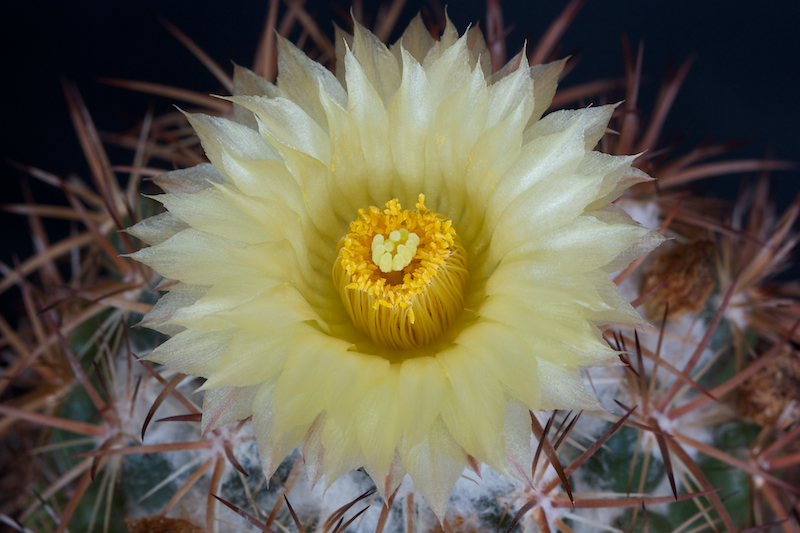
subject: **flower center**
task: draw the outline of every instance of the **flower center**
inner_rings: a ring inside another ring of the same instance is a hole
[[[387,202],[383,210],[373,206],[359,212],[359,217],[350,224],[348,233],[339,243],[338,256],[333,267],[333,280],[339,291],[346,310],[356,327],[381,346],[398,349],[411,349],[423,347],[438,339],[463,309],[464,293],[468,278],[466,252],[450,220],[424,206],[424,195],[420,195],[415,211],[403,210],[397,198]]]

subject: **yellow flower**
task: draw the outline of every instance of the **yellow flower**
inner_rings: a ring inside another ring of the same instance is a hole
[[[251,416],[265,475],[270,477],[286,454],[299,444],[313,482],[324,473],[327,485],[353,468],[364,467],[385,497],[392,493],[407,472],[440,520],[455,482],[472,459],[487,463],[503,474],[530,483],[530,409],[600,409],[582,383],[580,368],[614,363],[617,354],[601,340],[599,324],[642,322],[608,276],[660,243],[660,237],[611,204],[627,187],[648,177],[630,166],[634,157],[616,157],[593,151],[613,111],[613,105],[542,115],[550,103],[563,62],[531,67],[524,60],[492,75],[483,38],[476,27],[460,36],[449,21],[439,42],[432,39],[418,16],[389,49],[361,25],[339,45],[337,78],[285,40],[280,40],[277,87],[241,68],[236,69],[236,122],[204,115],[188,115],[211,163],[166,174],[155,180],[168,193],[156,197],[169,211],[135,225],[130,231],[152,246],[133,255],[173,282],[143,324],[173,336],[148,357],[178,371],[204,377],[203,430]]]

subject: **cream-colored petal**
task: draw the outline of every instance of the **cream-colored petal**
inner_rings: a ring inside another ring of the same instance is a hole
[[[401,364],[399,380],[399,404],[403,425],[404,438],[407,446],[415,446],[425,438],[434,420],[439,417],[443,400],[448,387],[447,379],[442,368],[434,357],[419,357],[406,360]]]
[[[274,332],[279,329],[300,322],[316,322],[321,329],[327,329],[325,323],[296,288],[285,283],[269,289],[250,300],[232,309],[219,312],[213,315],[233,327],[265,332]]]
[[[514,72],[488,87],[488,96],[489,112],[486,125],[488,129],[502,121],[526,102],[529,107],[528,114],[533,110],[533,104],[534,84],[530,77],[527,60],[521,62],[519,66]],[[526,112],[525,123],[529,120]]]
[[[313,220],[316,227],[319,232],[337,242],[344,234],[353,216],[353,212],[349,202],[337,185],[329,176],[329,167],[324,165],[317,160],[303,153],[284,146],[281,150],[287,167],[299,185],[309,213]]]
[[[354,35],[352,52],[362,67],[367,78],[383,102],[384,108],[388,105],[399,86],[401,81],[400,66],[396,58],[378,38],[354,19]],[[354,90],[350,85],[350,74],[348,71],[348,92]],[[347,69],[352,68],[351,64],[347,64]]]
[[[498,70],[491,75],[489,82],[492,85],[497,83],[517,70],[523,62],[527,64],[527,59],[525,55],[525,50],[521,50],[509,60]]]
[[[526,99],[501,122],[483,132],[468,155],[464,178],[467,195],[466,211],[457,222],[459,234],[467,247],[471,247],[478,233],[482,229],[487,202],[496,184],[514,164],[520,153],[523,128],[530,111],[530,99]]]
[[[448,500],[456,482],[460,477],[468,462],[467,454],[455,440],[441,418],[437,418],[428,430],[426,438],[415,445],[411,446],[401,445],[400,452],[403,464],[411,477],[416,488],[424,498],[441,523],[444,519]]]
[[[274,380],[261,385],[253,401],[252,409],[253,413],[253,430],[257,441],[259,457],[265,477],[269,480],[286,455],[300,443],[310,427],[311,423],[296,426],[285,432],[275,431],[274,424],[273,397],[275,385]]]
[[[260,387],[260,385],[247,387],[225,387],[204,391],[201,429],[203,434],[210,432],[227,423],[246,419],[253,414],[253,402]]]
[[[624,324],[647,325],[647,323],[622,295],[617,286],[611,279],[608,274],[602,271],[594,271],[585,275],[594,285],[596,292],[607,304],[608,309],[593,309],[585,311],[585,316],[599,326],[610,324]]]
[[[178,334],[159,346],[146,356],[147,360],[163,364],[175,371],[190,375],[208,377],[218,368],[223,354],[234,335],[235,330],[204,332],[192,330],[187,330]]]
[[[356,419],[356,425],[360,444],[367,462],[377,477],[376,484],[380,484],[390,472],[396,448],[402,435],[402,424],[399,408],[399,396],[398,392],[399,370],[398,365],[392,365],[385,378],[379,383],[365,396],[358,409]]]
[[[333,74],[320,64],[312,60],[288,40],[278,34],[278,71],[277,86],[283,96],[293,101],[299,106],[327,132],[328,126],[324,110],[320,101],[320,87],[324,88],[338,105],[345,107],[347,100],[347,93]]]
[[[489,80],[491,76],[492,66],[490,53],[486,45],[485,39],[480,27],[476,25],[467,29],[467,45],[470,55],[470,67],[474,69],[479,64],[485,79]]]
[[[531,475],[532,456],[531,449],[531,421],[529,408],[512,398],[507,398],[504,429],[503,434],[505,442],[505,450],[508,467],[508,475],[517,479],[530,487],[534,487]]]
[[[379,493],[384,500],[388,501],[398,487],[403,478],[407,474],[399,454],[395,449],[395,453],[390,464],[389,469],[385,476],[380,475],[371,467],[369,463],[365,463],[364,468],[368,475],[372,478],[375,483]]]
[[[405,49],[417,62],[421,64],[432,47],[434,46],[435,42],[422,19],[421,14],[417,13],[406,28],[398,41],[389,47],[392,52],[398,60],[398,64],[403,64],[401,49]]]
[[[318,309],[331,307],[338,299],[338,295],[330,281],[329,273],[314,270],[307,258],[303,262],[297,256],[294,245],[286,238],[276,242],[260,244],[231,252],[232,256],[236,258],[244,264],[249,265],[270,277],[290,282],[311,305]],[[302,252],[308,253],[308,249],[301,249]]]
[[[229,202],[217,188],[209,188],[193,194],[167,194],[151,197],[161,203],[174,215],[195,229],[233,241],[251,244],[272,240],[271,236],[267,232],[244,213]]]
[[[629,167],[621,176],[608,186],[604,179],[603,196],[588,206],[587,211],[598,209],[618,199],[627,189],[636,184],[655,180],[636,167]]]
[[[223,330],[231,328],[230,324],[216,315],[235,308],[250,300],[267,290],[280,284],[282,281],[262,275],[233,277],[223,280],[208,289],[197,301],[176,310],[169,319],[170,323],[205,331]]]
[[[464,35],[459,39],[458,30],[449,18],[448,14],[445,11],[445,27],[438,41],[435,41],[422,62],[423,66],[427,70],[432,68],[443,57],[447,57],[448,52],[460,45],[464,46],[465,51],[469,52],[466,48],[466,39]]]
[[[627,212],[615,205],[611,204],[601,209],[594,210],[588,214],[600,221],[609,224],[615,224],[622,227],[633,228],[634,231],[638,232],[639,238],[632,242],[622,242],[629,245],[611,261],[602,267],[603,271],[610,273],[626,267],[636,258],[646,254],[661,244],[666,239],[656,232],[643,227],[631,219]]]
[[[326,389],[327,379],[333,370],[339,358],[350,347],[348,342],[317,332],[310,332],[296,338],[296,342],[284,366],[283,372],[279,377],[275,393],[276,431],[283,431],[298,424],[312,423],[319,413],[327,408]]]
[[[189,228],[187,224],[171,213],[165,212],[142,220],[125,231],[149,245],[156,245],[162,243],[179,232]]]
[[[465,83],[474,70],[470,65],[470,59],[466,35],[458,39],[454,45],[443,50],[441,45],[442,39],[431,49],[422,65],[431,88],[432,101],[435,106],[446,97]],[[444,36],[449,34],[446,27]]]
[[[349,351],[337,354],[336,364],[326,372],[325,395],[329,419],[343,426],[351,419],[356,417],[359,406],[365,398],[366,394],[386,377],[390,368],[389,362],[383,358]]]
[[[495,225],[484,268],[486,272],[495,267],[502,258],[512,250],[531,242],[531,236],[539,232],[543,234],[569,223],[582,213],[586,206],[596,197],[600,180],[577,175],[560,175],[558,188],[550,187],[542,183],[533,186],[522,194],[507,207]],[[531,209],[530,205],[535,205],[537,209]]]
[[[335,42],[335,56],[336,63],[335,74],[337,79],[344,88],[347,89],[346,78],[346,69],[344,61],[344,57],[347,51],[352,49],[354,36],[351,34],[343,30],[334,22]]]
[[[330,143],[328,135],[306,112],[293,102],[285,98],[249,97],[244,96],[227,98],[231,101],[249,110],[260,120],[256,121],[256,128],[268,142],[274,145],[281,143],[308,154],[326,165],[330,159],[329,147]]]
[[[539,120],[551,104],[557,88],[559,78],[566,64],[568,58],[541,65],[535,65],[530,67],[530,76],[534,82],[534,109],[529,120],[528,126]]]
[[[202,114],[185,114],[187,119],[199,137],[204,150],[208,158],[217,170],[225,169],[221,155],[226,154],[236,159],[246,161],[254,161],[266,159],[280,159],[279,153],[257,132],[245,126],[220,117],[215,117]]]
[[[265,382],[282,371],[285,363],[296,343],[298,336],[319,333],[301,322],[268,334],[244,330],[237,331],[221,358],[217,369],[203,386],[203,390],[213,388],[230,386],[243,387]]]
[[[481,461],[489,463],[496,467],[503,465],[505,457],[502,453],[502,434],[505,406],[504,395],[498,382],[483,362],[471,356],[470,352],[458,345],[439,353],[436,357],[444,369],[451,386],[443,401],[442,418],[456,441],[471,455]]]
[[[373,205],[380,205],[392,197],[392,183],[395,176],[390,140],[389,116],[379,94],[370,81],[365,71],[352,53],[348,53],[345,59],[347,66],[348,92],[349,97],[347,112],[352,119],[359,133],[360,139],[360,148],[363,153],[364,169],[368,191]]]
[[[352,419],[345,424],[341,425],[331,420],[327,420],[323,432],[322,439],[325,450],[324,465],[325,481],[326,487],[330,487],[339,477],[353,469],[361,467],[367,463],[359,441],[356,420]]]
[[[584,384],[579,370],[573,367],[562,366],[543,359],[539,360],[539,375],[542,391],[542,409],[600,410],[604,410],[602,406]]]
[[[595,311],[607,311],[613,308],[598,294],[594,281],[600,277],[591,277],[571,269],[569,265],[560,265],[535,261],[517,261],[501,264],[487,282],[485,289],[487,295],[509,295],[525,300],[532,300],[551,303],[572,302]],[[601,276],[611,283],[608,274],[600,272]]]
[[[479,321],[463,330],[454,342],[469,352],[469,356],[480,359],[493,376],[506,388],[508,392],[530,409],[538,409],[541,402],[537,370],[537,360],[533,351],[527,342],[512,328],[504,324],[484,321]]]
[[[275,98],[280,96],[280,92],[275,85],[248,69],[234,63],[233,86],[233,96],[267,96],[271,98]],[[234,104],[234,113],[237,122],[255,130],[257,126],[252,112],[237,104]]]
[[[511,295],[488,297],[478,311],[479,315],[517,328],[534,350],[534,355],[540,358],[555,359],[574,366],[594,364],[615,356],[615,352],[604,342],[600,340],[598,329],[585,318],[581,307],[573,303],[550,304],[518,299]]]
[[[224,183],[228,180],[216,170],[212,164],[204,163],[190,168],[171,171],[154,177],[152,181],[162,189],[165,193],[194,193],[210,187],[217,183]]]
[[[272,98],[276,98],[280,96],[280,92],[276,86],[251,70],[234,63],[233,86],[233,96],[266,96]]]
[[[209,290],[209,286],[200,286],[183,283],[179,283],[169,287],[169,292],[158,300],[153,308],[138,325],[152,329],[171,336],[178,334],[186,328],[178,325],[171,325],[168,323],[179,309],[193,304],[205,294]]]
[[[564,110],[554,111],[530,126],[525,133],[524,142],[526,143],[538,137],[545,136],[570,128],[576,121],[580,122],[584,144],[584,148],[591,151],[604,134],[609,121],[618,104],[615,104],[574,110]]]
[[[303,178],[299,182],[281,161],[269,159],[258,161],[240,161],[228,156],[223,156],[223,162],[226,172],[239,190],[254,201],[261,199],[283,204],[296,215],[308,235],[312,225],[320,235],[328,235],[321,228],[339,227],[340,223],[330,208],[325,182],[315,183],[313,172],[305,173],[305,168],[295,168]],[[319,170],[321,164],[315,159],[297,152],[299,158],[304,157],[306,162],[313,162]],[[336,241],[342,236],[337,234]]]
[[[233,206],[246,215],[264,231],[272,237],[263,241],[288,239],[292,242],[292,247],[312,269],[323,269],[328,270],[335,256],[335,247],[331,241],[321,236],[309,219],[303,205],[300,213],[293,210],[291,206],[285,203],[239,194],[233,189],[221,184],[218,189]]]
[[[233,248],[228,240],[190,228],[177,234],[161,244],[137,251],[129,256],[149,266],[164,276],[191,284],[212,285],[227,278],[237,276],[246,276],[256,274],[256,270],[234,259],[226,252],[226,248]]]
[[[326,413],[324,412],[319,414],[312,424],[303,440],[301,452],[306,467],[306,471],[312,490],[324,472],[325,447],[323,443],[322,436],[326,421]]]
[[[357,213],[358,209],[362,209],[370,205],[367,168],[358,127],[353,117],[327,97],[326,93],[322,93],[321,98],[327,117],[331,142],[331,157],[328,169],[328,175],[329,183],[333,186],[328,189],[340,192],[338,209],[341,213],[348,213],[351,220]]]
[[[499,219],[510,205],[537,184],[549,190],[549,196],[559,196],[570,193],[562,185],[564,179],[575,172],[585,155],[584,138],[584,131],[588,128],[593,117],[583,112],[576,112],[568,115],[572,122],[553,117],[555,113],[548,115],[525,132],[524,137],[533,136],[527,142],[523,140],[524,146],[514,166],[499,182],[490,199],[486,214],[486,224],[487,232],[493,230]],[[537,200],[533,205],[542,205],[541,201]],[[566,213],[564,217],[575,218]]]
[[[464,209],[466,190],[464,183],[464,174],[469,153],[485,128],[488,112],[487,87],[481,71],[476,67],[472,74],[462,86],[443,100],[438,107],[426,151],[426,167],[425,192],[431,207],[441,212],[456,216]],[[464,109],[469,109],[470,113],[464,113]]]
[[[394,193],[401,196],[401,202],[411,201],[422,192],[425,169],[425,151],[429,126],[433,113],[433,104],[430,89],[424,69],[419,64],[409,53],[401,48],[403,67],[401,84],[388,108],[390,144],[394,166],[401,186]]]
[[[625,267],[637,254],[645,253],[657,245],[662,238],[656,233],[633,222],[627,214],[617,213],[615,206],[608,206],[602,210],[595,211],[576,218],[568,224],[549,233],[542,235],[537,239],[510,252],[503,259],[504,263],[515,261],[535,261],[544,264],[559,264],[568,265],[571,270],[584,273],[601,268],[606,272],[612,272]]]

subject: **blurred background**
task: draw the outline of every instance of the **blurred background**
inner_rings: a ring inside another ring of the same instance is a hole
[[[233,62],[249,67],[267,15],[268,1],[230,0],[223,2],[176,0],[165,2],[147,0],[134,2],[16,2],[4,5],[0,19],[0,65],[4,80],[0,102],[0,204],[22,202],[22,180],[28,180],[33,198],[39,203],[64,204],[61,191],[27,177],[7,162],[15,161],[66,177],[72,173],[88,178],[89,172],[71,123],[63,94],[62,80],[76,84],[100,131],[121,132],[134,126],[152,105],[158,115],[176,102],[101,84],[102,77],[147,81],[221,95],[226,91],[195,57],[164,28],[159,17],[180,28],[225,69]],[[628,0],[588,0],[561,39],[560,57],[572,54],[580,60],[562,83],[562,88],[597,79],[625,75],[621,37],[626,34],[634,48],[644,42],[644,77],[639,108],[650,110],[667,65],[678,66],[689,54],[695,54],[694,63],[665,124],[665,142],[681,139],[685,151],[711,136],[716,142],[751,139],[727,158],[774,158],[800,161],[798,150],[800,117],[797,94],[800,86],[800,3],[795,0],[752,1],[674,0],[667,2]],[[506,1],[502,2],[505,25],[510,28],[507,41],[510,56],[527,40],[534,45],[567,1]],[[24,259],[33,253],[25,217],[0,212],[0,261],[13,267],[15,257]],[[304,7],[333,38],[332,20],[343,26],[346,11],[330,0],[307,0]],[[485,3],[478,0],[449,3],[448,13],[460,31],[485,17]],[[776,172],[774,195],[781,209],[790,203],[800,187],[800,171]],[[740,189],[740,180],[736,176],[704,181],[700,186],[717,197],[733,198]],[[392,40],[398,37],[407,22],[419,10],[435,4],[421,1],[407,1]],[[114,164],[131,164],[132,152],[120,149],[108,150]],[[2,313],[11,312],[17,292],[12,290],[2,298]],[[364,1],[365,12],[374,13],[380,3]],[[52,226],[55,235],[66,235],[66,226]],[[797,277],[797,270],[784,275]]]

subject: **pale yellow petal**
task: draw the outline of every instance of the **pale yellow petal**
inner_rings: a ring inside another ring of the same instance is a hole
[[[190,375],[208,377],[218,368],[223,354],[234,335],[235,330],[205,332],[193,330],[187,330],[178,334],[159,346],[144,358],[165,365],[175,371]]]
[[[271,381],[261,385],[254,399],[252,408],[253,414],[252,424],[258,447],[258,451],[262,469],[266,478],[270,479],[286,455],[298,445],[306,434],[312,423],[295,426],[286,432],[274,431],[274,420],[273,397],[275,383]]]
[[[155,245],[160,244],[173,236],[179,232],[189,228],[187,224],[171,213],[166,212],[142,220],[125,231],[149,245]]]
[[[468,460],[466,453],[455,440],[441,418],[437,418],[429,429],[426,438],[414,446],[401,446],[400,451],[403,464],[414,482],[415,487],[425,499],[433,512],[441,522],[444,518],[449,497],[457,481],[466,467]]]
[[[424,60],[426,56],[435,43],[434,39],[431,37],[430,32],[423,21],[420,13],[417,13],[406,28],[401,37],[396,43],[390,46],[390,50],[395,54],[399,64],[405,63],[402,59],[401,49],[405,49],[420,65]]]
[[[559,78],[567,62],[567,58],[542,65],[535,65],[530,67],[530,75],[534,82],[534,109],[530,118],[529,126],[540,119],[545,112],[550,106],[558,84]]]
[[[312,489],[320,479],[324,472],[324,468],[325,450],[322,437],[323,432],[326,422],[326,413],[319,414],[312,424],[303,440],[301,453],[304,461],[308,478]]]
[[[246,329],[253,331],[271,332],[299,322],[310,321],[316,322],[321,329],[327,329],[325,323],[296,288],[285,283],[269,289],[248,301],[232,309],[215,313],[217,317],[232,327]]]
[[[486,45],[485,39],[480,27],[476,25],[467,29],[467,45],[470,55],[470,67],[474,69],[479,64],[485,79],[489,80],[491,76],[492,66],[490,53]]]
[[[327,378],[333,370],[341,354],[347,351],[349,343],[318,332],[310,332],[295,338],[295,343],[279,377],[275,392],[276,430],[283,431],[298,424],[312,423],[321,411],[326,409],[326,390]]]
[[[401,366],[399,380],[399,404],[404,430],[404,438],[407,446],[415,446],[427,435],[431,425],[435,419],[439,417],[444,396],[448,386],[447,379],[442,368],[434,357],[419,357],[405,360]]]
[[[434,66],[437,62],[441,64],[452,59],[452,56],[447,55],[453,49],[463,45],[464,49],[468,54],[466,38],[463,36],[459,39],[458,31],[445,11],[445,27],[438,41],[435,41],[433,45],[426,55],[423,64],[426,70],[433,70]],[[445,61],[439,61],[444,57]],[[473,70],[470,66],[468,70]]]
[[[390,368],[389,362],[382,358],[354,352],[342,352],[337,355],[336,364],[327,372],[325,390],[326,403],[329,407],[328,415],[331,420],[343,426],[350,420],[357,416],[357,411],[366,394],[387,376]]]
[[[204,163],[190,168],[171,171],[154,177],[152,181],[162,189],[165,193],[193,193],[210,187],[217,183],[224,183],[228,180],[216,170],[212,164]]]
[[[190,228],[177,234],[161,244],[137,251],[129,256],[149,266],[164,276],[191,284],[212,285],[230,277],[257,274],[256,270],[232,258],[225,250],[229,247],[233,248],[229,240]]]
[[[269,234],[256,224],[244,213],[229,202],[217,188],[209,188],[193,194],[167,194],[151,197],[161,203],[174,215],[195,229],[236,242],[251,244],[272,240]]]
[[[531,421],[529,408],[521,403],[511,398],[507,398],[504,429],[503,433],[505,444],[505,450],[508,468],[507,475],[515,478],[524,483],[529,487],[533,487],[533,481],[531,475],[532,456],[531,449]]]
[[[252,71],[246,68],[234,63],[233,86],[233,96],[266,96],[273,98],[280,96],[280,93],[276,86]],[[252,112],[237,104],[234,104],[234,114],[238,123],[245,125],[252,129],[258,129]]]
[[[403,65],[402,82],[388,109],[390,127],[389,131],[393,163],[402,189],[394,192],[405,202],[412,200],[421,192],[425,173],[425,152],[429,123],[432,119],[433,108],[432,96],[425,71],[409,53],[401,49]]]
[[[559,360],[572,365],[591,365],[614,356],[615,352],[604,342],[600,340],[599,330],[585,318],[581,307],[572,303],[550,304],[528,301],[505,295],[488,297],[478,311],[480,315],[517,328],[522,336],[531,343],[536,357]]]
[[[354,28],[353,53],[363,69],[366,77],[381,99],[386,108],[401,83],[400,66],[395,57],[381,41],[372,33],[354,20]],[[347,72],[348,92],[353,90],[350,84],[350,72]],[[351,69],[352,65],[348,63],[347,68]]]
[[[265,159],[280,159],[279,153],[257,132],[245,126],[223,118],[200,114],[185,114],[187,119],[199,137],[206,155],[218,171],[224,169],[222,155],[226,154],[236,159],[246,161],[255,161]]]
[[[346,70],[344,62],[345,53],[353,47],[353,35],[343,30],[334,22],[335,42],[335,55],[336,63],[335,74],[337,79],[344,88],[347,89],[346,79]]]
[[[326,132],[303,110],[295,103],[285,98],[249,97],[242,97],[231,97],[227,99],[249,110],[257,117],[256,128],[266,140],[274,146],[279,143],[286,145],[310,155],[326,165],[330,158],[329,147],[330,141]]]
[[[499,382],[493,377],[491,372],[482,362],[470,356],[469,352],[459,345],[439,353],[436,357],[444,369],[451,386],[443,401],[442,417],[450,432],[458,443],[471,455],[482,461],[498,466],[503,464],[505,457],[502,453],[502,434],[505,406],[505,401]]]
[[[330,487],[339,477],[353,469],[361,467],[367,462],[359,441],[355,418],[345,424],[341,425],[331,420],[326,420],[325,426],[323,430],[322,440],[325,449],[324,464],[325,481],[326,487]]]
[[[512,328],[504,324],[479,321],[463,330],[454,342],[461,346],[473,357],[480,359],[491,374],[506,388],[508,393],[515,397],[530,409],[538,409],[541,401],[537,369],[537,359],[529,344]]]
[[[323,87],[340,106],[346,106],[347,93],[333,74],[320,64],[312,60],[287,39],[277,34],[278,48],[278,72],[277,85],[282,95],[296,103],[327,132],[328,126],[324,110],[320,101],[320,87]]]
[[[365,463],[364,469],[370,477],[374,480],[379,493],[384,500],[388,501],[398,487],[403,478],[407,474],[399,454],[396,450],[390,464],[388,471],[385,475],[381,475],[372,468],[369,463]]]
[[[280,280],[274,279],[261,275],[253,276],[239,276],[226,279],[209,288],[198,300],[175,310],[169,319],[170,323],[205,331],[209,331],[229,329],[231,325],[218,317],[218,314],[235,308],[267,290],[280,284]]]
[[[247,387],[225,387],[204,391],[201,429],[203,434],[210,432],[227,423],[246,419],[253,414],[253,402],[259,389],[260,385]]]
[[[392,184],[395,174],[393,165],[390,138],[389,116],[379,94],[370,81],[365,71],[352,53],[348,53],[344,60],[347,65],[348,95],[349,95],[347,112],[358,130],[363,154],[368,192],[373,205],[379,205],[392,195]]]
[[[562,366],[540,358],[538,367],[542,392],[542,409],[589,410],[604,410],[592,393],[587,389],[582,380],[580,370],[574,367]]]
[[[208,379],[201,389],[230,386],[243,387],[264,382],[281,372],[288,357],[295,345],[298,336],[319,333],[302,322],[269,334],[238,329],[222,356],[217,370]]]
[[[158,300],[153,308],[138,325],[150,328],[170,336],[175,335],[185,329],[183,326],[168,324],[178,310],[184,307],[192,305],[204,295],[208,290],[210,286],[194,285],[183,283],[178,283],[169,287],[169,292]]]
[[[385,378],[372,389],[364,398],[357,412],[356,423],[359,441],[367,462],[376,475],[378,484],[389,474],[396,448],[402,435],[402,423],[399,410],[399,398],[398,390],[399,370],[398,365],[393,365]]]
[[[426,165],[425,194],[430,195],[432,207],[442,212],[460,213],[464,206],[466,191],[464,184],[464,174],[468,156],[485,127],[488,114],[488,101],[486,84],[481,71],[477,67],[463,85],[441,102],[437,110],[426,152]],[[464,113],[464,109],[469,109],[470,113]]]
[[[357,213],[358,209],[370,205],[367,168],[357,123],[348,113],[329,98],[326,93],[322,93],[321,98],[327,117],[331,142],[331,156],[328,168],[329,190],[335,190],[341,193],[339,208],[344,213]]]

